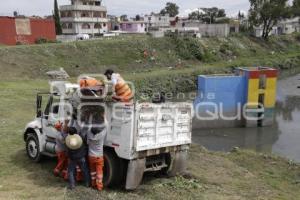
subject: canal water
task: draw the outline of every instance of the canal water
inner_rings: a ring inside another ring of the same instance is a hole
[[[278,83],[277,101],[276,110],[276,116],[274,125],[270,127],[254,128],[237,128],[215,129],[193,129],[193,143],[199,144],[212,151],[229,151],[234,147],[238,147],[246,149],[251,149],[260,152],[273,153],[295,161],[300,163],[300,73],[299,75],[281,79]]]

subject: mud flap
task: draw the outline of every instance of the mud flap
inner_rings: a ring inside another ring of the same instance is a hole
[[[126,190],[133,190],[137,188],[140,184],[142,180],[143,176],[146,166],[146,160],[145,158],[143,159],[131,160],[128,165],[127,175],[126,182],[126,187],[125,185]]]
[[[186,172],[187,167],[188,151],[184,150],[186,151],[179,151],[172,154],[171,155],[171,164],[168,173],[169,176],[175,176],[183,173]]]

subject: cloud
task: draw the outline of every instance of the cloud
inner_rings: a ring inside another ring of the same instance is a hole
[[[208,0],[167,0],[163,1],[159,0],[102,0],[108,9],[108,13],[117,15],[126,14],[133,16],[137,14],[145,14],[149,13],[153,11],[158,12],[163,8],[167,1],[174,2],[179,5],[181,14],[187,13],[186,11],[201,7],[210,7],[214,6],[226,9],[227,13],[231,14],[236,13],[240,10],[248,10],[249,5],[248,0]],[[51,14],[53,9],[54,0],[5,0],[5,4],[3,1],[0,8],[0,15],[12,15],[13,11],[17,11],[21,14],[29,15],[38,15],[42,16]],[[57,0],[60,5],[66,4],[70,4],[70,0]]]

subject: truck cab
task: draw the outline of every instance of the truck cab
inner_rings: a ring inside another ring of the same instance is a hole
[[[115,186],[125,181],[125,188],[129,190],[136,189],[139,185],[145,172],[154,171],[163,171],[171,176],[184,172],[186,168],[188,150],[191,143],[192,118],[193,114],[193,105],[189,103],[163,103],[159,104],[132,102],[130,103],[124,103],[104,102],[100,103],[90,102],[79,106],[79,107],[90,106],[103,106],[108,127],[108,132],[105,140],[104,153],[104,182],[105,186]],[[71,99],[66,94],[70,94],[76,92],[79,87],[77,84],[71,84],[63,81],[54,83],[56,89],[52,90],[48,93],[41,93],[37,94],[36,103],[37,107],[36,112],[36,118],[26,126],[24,133],[24,138],[28,157],[35,162],[40,162],[43,156],[55,157],[56,138],[58,133],[54,126],[57,121],[62,120],[66,118],[66,113],[72,113]]]

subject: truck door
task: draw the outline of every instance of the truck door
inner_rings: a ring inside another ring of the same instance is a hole
[[[56,129],[54,128],[55,124],[60,120],[58,120],[59,116],[59,104],[54,98],[51,94],[48,99],[48,100],[44,113],[42,120],[43,129],[43,133],[47,134],[45,135],[51,138],[56,138],[58,133]]]

